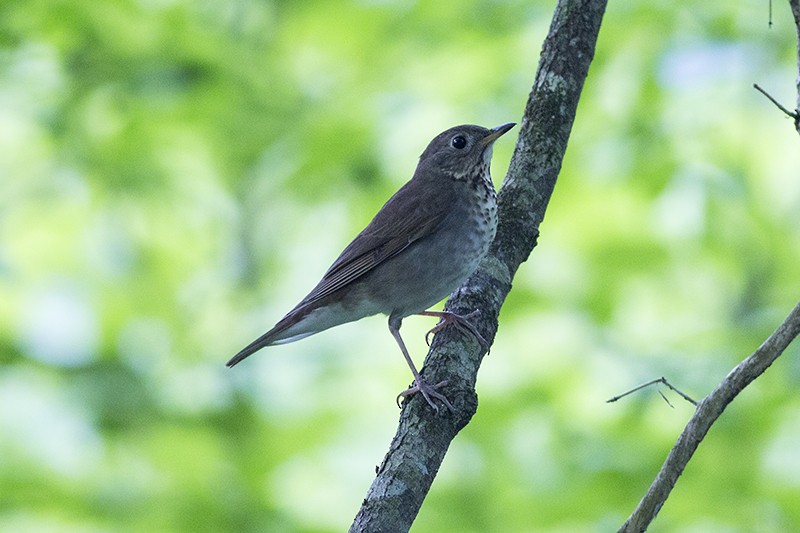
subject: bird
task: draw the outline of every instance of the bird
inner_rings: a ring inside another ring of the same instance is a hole
[[[453,405],[438,389],[447,383],[428,384],[421,377],[399,332],[403,319],[412,315],[432,316],[441,319],[428,335],[452,324],[471,332],[487,350],[488,345],[469,320],[476,312],[464,316],[449,312],[428,310],[463,283],[476,269],[495,236],[497,225],[497,199],[490,172],[493,143],[513,127],[516,123],[507,123],[492,129],[469,124],[452,127],[433,138],[421,155],[412,178],[385,203],[370,222],[341,253],[311,292],[269,330],[245,347],[225,364],[232,367],[264,347],[293,342],[336,326],[378,314],[388,315],[388,328],[396,341],[413,375],[413,384],[397,396],[397,402],[418,392],[437,413],[436,399],[453,411]]]

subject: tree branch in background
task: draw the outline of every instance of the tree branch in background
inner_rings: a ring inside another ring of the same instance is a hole
[[[800,302],[779,327],[754,353],[733,369],[714,391],[702,400],[673,447],[648,491],[635,510],[619,530],[620,533],[644,532],[662,507],[679,477],[710,428],[727,406],[743,389],[764,372],[773,363],[800,332]],[[795,127],[800,134],[800,0],[789,0],[797,31],[798,71],[797,83],[798,99],[797,110],[793,112],[789,111],[758,85],[753,86],[786,114],[794,119]]]
[[[790,111],[779,102],[771,95],[765,90],[756,83],[752,86],[766,97],[777,107],[785,114],[796,122],[800,119],[800,115],[798,112],[794,112]]]
[[[540,57],[539,66],[520,126],[519,136],[506,178],[498,197],[498,231],[489,253],[468,281],[452,294],[445,309],[463,314],[479,309],[481,315],[473,321],[484,338],[493,341],[500,309],[510,289],[513,277],[520,264],[526,260],[536,243],[539,228],[559,173],[582,89],[593,55],[606,4],[606,0],[559,0]],[[462,335],[456,328],[446,328],[436,336],[424,364],[423,375],[428,383],[449,382],[443,390],[456,408],[452,412],[442,409],[438,416],[419,395],[404,402],[396,434],[350,530],[354,532],[407,531],[415,519],[452,440],[477,411],[476,376],[484,354],[474,338]]]
[[[683,398],[683,399],[697,407],[698,403],[686,394],[671,384],[663,375],[662,377],[649,381],[623,393],[615,396],[607,400],[606,403],[612,403],[618,401],[618,400],[642,389],[653,385],[660,384],[664,385]],[[673,406],[662,392],[659,389],[659,393],[671,408]]]
[[[800,304],[799,302],[784,321],[757,350],[732,370],[710,395],[702,400],[673,447],[647,493],[635,510],[619,530],[620,533],[637,533],[644,532],[660,510],[695,451],[711,427],[727,406],[743,389],[764,372],[777,359],[800,332]]]
[[[754,88],[756,89],[769,99],[772,103],[793,120],[796,131],[800,134],[800,0],[789,0],[789,4],[792,12],[796,28],[797,42],[797,52],[798,58],[797,62],[798,68],[798,74],[796,79],[797,95],[797,103],[795,111],[790,111],[782,105],[766,91],[757,84],[754,84]]]

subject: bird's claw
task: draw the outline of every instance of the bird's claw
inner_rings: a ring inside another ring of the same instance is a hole
[[[469,320],[479,315],[481,310],[477,309],[466,315],[459,315],[455,313],[446,311],[440,312],[435,315],[440,317],[440,322],[426,333],[425,338],[426,343],[430,348],[431,342],[431,336],[439,332],[451,322],[456,326],[471,333],[483,348],[488,352],[490,348],[489,344],[483,337],[474,325]]]
[[[435,390],[447,384],[447,380],[444,380],[434,385],[429,385],[420,379],[415,381],[412,386],[398,394],[396,400],[398,407],[401,407],[401,398],[405,398],[418,392],[422,394],[427,403],[433,408],[436,413],[439,413],[439,408],[431,398],[440,400],[452,413],[454,408],[450,401],[443,395]]]

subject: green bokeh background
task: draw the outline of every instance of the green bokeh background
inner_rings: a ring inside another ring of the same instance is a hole
[[[410,174],[430,137],[464,121],[491,126],[520,119],[554,5],[543,1],[318,2],[227,0],[3,0],[0,17],[0,530],[17,532],[194,531],[334,532],[348,528],[393,434],[398,414],[393,397],[411,378],[382,318],[371,318],[259,354],[231,371],[222,366],[229,357],[275,322],[311,288],[338,253]],[[412,531],[422,532],[602,532],[615,530],[638,502],[693,409],[670,393],[672,409],[651,389],[612,405],[605,399],[662,374],[695,398],[704,396],[772,331],[800,297],[800,144],[790,122],[750,86],[756,81],[791,108],[796,75],[794,27],[785,2],[774,2],[774,26],[769,29],[767,2],[611,1],[560,176],[536,250],[520,270],[501,316],[497,340],[478,377],[479,411],[453,444]],[[650,531],[663,532],[765,532],[800,531],[800,350],[797,344],[732,405],[705,440]],[[407,319],[403,333],[417,361],[423,357],[429,319]],[[513,148],[514,132],[496,144],[492,174],[499,187]]]

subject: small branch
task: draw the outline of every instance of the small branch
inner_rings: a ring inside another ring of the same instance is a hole
[[[777,359],[800,332],[800,303],[798,303],[783,322],[756,351],[734,368],[712,392],[698,404],[695,413],[689,421],[672,449],[645,496],[631,515],[619,530],[619,533],[639,533],[644,532],[660,510],[695,451],[713,424],[732,400],[746,387],[759,376]]]
[[[773,15],[772,4],[772,0],[769,0],[768,19],[768,27],[771,29],[773,25]]]
[[[659,383],[664,385],[675,392],[688,402],[696,406],[697,406],[697,402],[668,382],[665,377],[662,377],[655,379],[640,385],[619,395],[613,397],[606,401],[606,403],[610,403],[615,402],[624,397],[642,389]],[[666,402],[671,406],[672,405],[659,389],[659,392]]]
[[[798,113],[790,111],[781,104],[765,90],[756,83],[754,83],[753,87],[760,92],[765,96],[777,107],[784,113],[791,118],[798,121]]]
[[[796,79],[797,99],[797,109],[794,123],[796,131],[800,134],[800,0],[789,0],[789,2],[795,24],[797,41],[796,45],[798,57],[797,65],[798,71]]]

